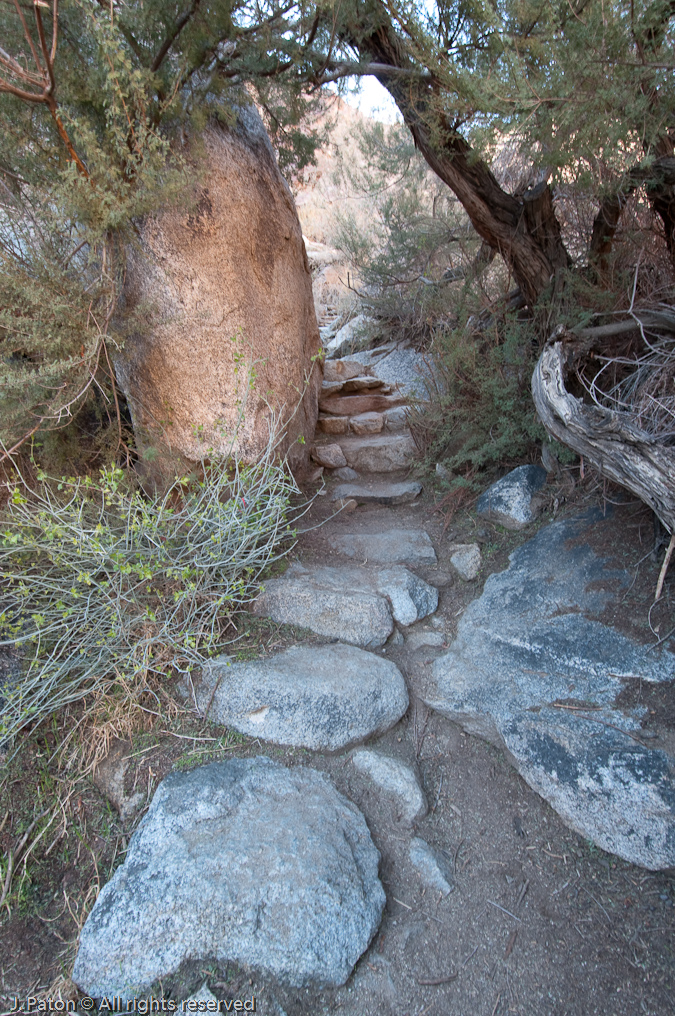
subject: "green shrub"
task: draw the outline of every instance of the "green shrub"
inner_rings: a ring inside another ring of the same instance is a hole
[[[464,470],[522,461],[545,436],[544,428],[538,420],[530,392],[530,381],[537,356],[537,349],[531,325],[506,315],[482,334],[464,325],[454,329],[437,331],[430,356],[433,364],[433,379],[430,383],[430,401],[418,403],[412,417],[413,431],[430,462],[443,462],[450,470]]]
[[[226,643],[226,631],[233,612],[251,599],[262,572],[293,543],[291,498],[299,491],[291,477],[274,460],[274,440],[260,463],[249,467],[218,462],[201,466],[201,479],[178,478],[161,497],[149,498],[125,485],[123,472],[115,467],[101,470],[99,481],[88,477],[56,481],[40,473],[36,491],[19,482],[13,489],[0,536],[0,646],[15,646],[23,656],[22,676],[1,688],[0,740],[10,738],[30,722],[39,721],[57,709],[117,680],[133,681],[150,673],[187,672]]]

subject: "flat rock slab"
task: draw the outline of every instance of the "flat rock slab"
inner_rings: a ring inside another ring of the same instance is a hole
[[[367,412],[383,412],[403,404],[405,400],[401,395],[386,395],[374,393],[365,393],[350,395],[333,395],[329,397],[320,397],[319,404],[321,412],[338,416],[352,416]]]
[[[385,732],[402,717],[408,706],[408,696],[405,682],[398,668],[390,661],[350,645],[337,644],[320,647],[306,646],[292,648],[266,659],[239,663],[227,657],[220,657],[204,665],[199,679],[194,686],[196,703],[201,713],[209,719],[265,741],[322,751],[335,751]]]
[[[584,836],[590,836],[603,849],[650,869],[670,868],[675,864],[675,759],[662,751],[650,749],[619,730],[604,724],[613,718],[590,713],[591,719],[585,719],[567,710],[544,708],[537,713],[520,713],[501,727],[504,743],[517,761],[519,771],[530,785],[551,804],[568,825]]]
[[[371,412],[365,413],[349,418],[349,428],[352,433],[356,435],[361,435],[376,434],[382,432],[384,425],[384,415],[380,413]]]
[[[401,565],[389,568],[327,567],[306,568],[294,563],[282,578],[269,580],[254,603],[254,613],[268,616],[279,622],[305,627],[317,633],[367,648],[376,648],[383,645],[393,630],[395,620],[404,625],[409,625],[434,612],[438,604],[438,591]]]
[[[340,436],[338,442],[348,465],[361,472],[391,472],[411,466],[416,454],[416,447],[411,435],[407,432],[348,437]]]
[[[398,483],[377,482],[365,483],[344,483],[334,488],[331,498],[333,501],[348,498],[353,498],[360,503],[376,503],[388,505],[394,505],[410,503],[422,492],[422,485],[416,481],[407,481]]]
[[[327,541],[329,546],[343,556],[362,562],[367,561],[372,564],[403,564],[432,566],[437,563],[437,557],[429,535],[423,530],[393,529],[380,533],[346,533],[331,537]]]
[[[361,749],[353,753],[352,761],[356,769],[365,774],[382,790],[394,799],[399,819],[409,824],[426,815],[428,808],[426,797],[413,770],[400,760],[386,756],[379,752],[367,749]]]
[[[535,519],[539,509],[537,503],[532,501],[543,486],[547,476],[546,470],[536,465],[524,465],[513,470],[486,490],[477,502],[477,514],[481,517],[502,524],[507,528],[517,530],[523,528]]]
[[[481,597],[470,604],[460,620],[457,637],[449,651],[434,662],[429,679],[418,673],[418,691],[426,704],[464,726],[466,730],[507,746],[523,778],[541,793],[573,828],[602,847],[630,861],[655,869],[675,865],[675,802],[665,791],[662,754],[641,746],[628,733],[639,734],[639,713],[627,714],[613,706],[624,686],[623,677],[658,683],[675,678],[675,654],[648,650],[614,629],[584,616],[584,612],[599,613],[631,579],[627,572],[609,569],[583,540],[585,526],[602,518],[596,511],[582,518],[550,524],[512,554],[508,570],[488,577]],[[614,729],[625,751],[641,759],[629,778],[627,768],[618,767],[626,778],[588,776],[605,772],[607,753],[605,731]],[[592,808],[587,801],[597,798]]]
[[[370,369],[366,367],[357,361],[353,360],[344,359],[342,360],[325,360],[323,368],[325,382],[342,382],[369,374]]]
[[[290,770],[264,757],[212,763],[187,773],[172,773],[159,785],[149,809],[130,841],[125,862],[101,891],[82,932],[72,980],[89,996],[130,998],[177,970],[185,960],[233,962],[267,973],[292,986],[343,984],[378,928],[386,898],[378,877],[379,856],[361,813],[323,775],[303,766]]]

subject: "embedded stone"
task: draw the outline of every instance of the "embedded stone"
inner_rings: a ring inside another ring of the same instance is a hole
[[[322,646],[297,646],[265,659],[242,662],[223,656],[206,663],[197,678],[193,678],[194,700],[203,717],[261,740],[319,751],[335,751],[385,732],[399,720],[409,706],[405,680],[393,662],[349,645],[339,644]]]
[[[521,529],[534,520],[541,508],[533,499],[546,482],[547,474],[545,469],[536,465],[523,465],[513,470],[486,490],[478,501],[477,512],[479,516],[501,524],[510,529]]]
[[[362,414],[350,418],[349,423],[351,432],[357,435],[362,435],[380,433],[384,426],[384,416],[380,413],[371,412]]]
[[[409,824],[425,815],[428,810],[427,800],[414,772],[410,767],[399,760],[368,749],[361,749],[353,753],[352,761],[356,769],[365,774],[382,790],[393,799],[399,819]]]
[[[333,444],[322,444],[313,446],[311,453],[312,460],[327,468],[337,468],[347,466],[347,461],[339,444],[335,443]]]

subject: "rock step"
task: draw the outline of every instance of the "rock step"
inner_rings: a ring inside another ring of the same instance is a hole
[[[261,740],[319,751],[336,751],[385,732],[402,717],[408,706],[408,696],[405,682],[398,668],[390,661],[350,645],[338,644],[319,647],[298,646],[264,659],[238,663],[224,655],[205,664],[194,683],[194,701],[203,717]],[[185,688],[184,698],[192,699],[192,689]]]
[[[345,557],[361,562],[380,565],[403,564],[414,566],[435,566],[438,562],[430,536],[423,530],[399,529],[392,529],[382,533],[344,533],[327,537],[326,542],[330,548]]]
[[[403,566],[393,566],[389,568],[329,567],[306,568],[294,563],[282,578],[268,580],[253,604],[253,612],[258,615],[267,616],[278,622],[308,628],[316,633],[369,649],[381,647],[394,630],[394,620],[405,627],[435,612],[438,605],[438,591]]]
[[[326,414],[320,414],[317,423],[317,432],[322,433],[347,435],[348,433],[359,435],[379,433],[383,431],[396,432],[407,429],[407,412],[405,406],[399,406],[380,413],[372,411],[350,416],[334,416]]]
[[[363,504],[374,503],[393,506],[413,502],[422,490],[422,484],[416,481],[408,481],[395,483],[380,481],[357,483],[343,483],[338,485],[332,490],[331,501],[348,500],[352,499]]]
[[[360,472],[375,473],[393,472],[411,466],[416,456],[416,446],[409,432],[401,432],[358,436],[346,435],[330,435],[330,439],[320,439],[314,446],[317,452],[313,457],[322,464],[327,465],[321,458],[321,449],[327,445],[331,447],[339,446],[345,461],[335,462],[335,468],[346,465]]]
[[[399,393],[394,393],[387,395],[374,392],[364,392],[360,394],[345,394],[321,395],[319,399],[319,408],[322,413],[335,416],[353,416],[368,412],[382,412],[405,404],[406,400],[404,396]]]

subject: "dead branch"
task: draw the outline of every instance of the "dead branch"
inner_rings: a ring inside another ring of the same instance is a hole
[[[14,0],[14,5],[22,25],[26,41],[32,53],[37,70],[37,74],[30,72],[8,53],[0,48],[0,66],[8,76],[0,76],[0,92],[4,91],[26,102],[46,105],[72,161],[85,179],[89,179],[89,174],[75,149],[58,112],[58,104],[56,100],[56,82],[54,74],[54,64],[58,40],[58,0],[52,0],[52,36],[50,48],[45,32],[39,3],[34,0],[34,9],[39,46],[38,51],[18,0]]]
[[[579,340],[574,336],[559,329],[543,351],[533,373],[532,392],[537,412],[548,432],[554,437],[591,461],[602,474],[625,487],[650,506],[671,534],[675,530],[675,448],[663,444],[657,435],[648,433],[634,423],[631,413],[585,403],[567,392],[565,379],[579,354]]]

